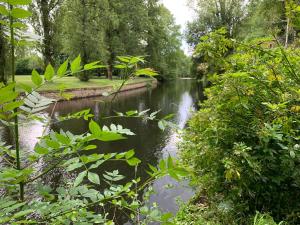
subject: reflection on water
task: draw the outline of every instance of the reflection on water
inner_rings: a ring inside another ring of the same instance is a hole
[[[145,121],[135,118],[124,119],[119,118],[104,120],[100,118],[113,115],[117,112],[125,112],[131,110],[137,110],[142,111],[148,109],[152,111],[162,110],[159,114],[162,117],[172,113],[176,115],[173,120],[180,128],[184,128],[198,99],[197,87],[195,82],[190,80],[178,80],[176,82],[160,86],[152,90],[144,89],[140,89],[120,94],[113,103],[100,97],[77,100],[66,102],[58,103],[53,112],[51,129],[58,131],[61,129],[77,134],[83,133],[88,130],[88,122],[81,120],[73,120],[57,123],[57,117],[85,109],[90,109],[95,116],[95,118],[101,125],[120,124],[124,127],[131,129],[137,135],[121,141],[109,143],[105,143],[97,142],[98,148],[95,152],[120,152],[135,148],[137,155],[143,162],[138,172],[143,181],[147,176],[145,170],[148,164],[156,165],[161,158],[169,155],[176,156],[177,148],[177,144],[179,139],[178,134],[171,130],[163,132],[157,127],[157,122],[149,121]],[[192,191],[186,183],[179,183],[173,180],[169,176],[154,182],[153,186],[157,194],[151,195],[151,202],[157,202],[162,210],[172,212],[176,212],[177,208],[176,203],[176,198],[179,197],[183,200],[187,200],[192,196]],[[21,148],[26,152],[32,149],[43,132],[44,124],[37,122],[33,122],[25,125],[21,128]],[[104,168],[99,169],[98,173],[100,174],[104,171],[111,171],[117,169],[129,180],[134,178],[134,172],[131,167],[112,162]],[[6,142],[11,143],[9,130],[0,129],[0,138]],[[175,188],[169,189],[163,188],[169,183]],[[43,114],[48,117],[52,109]],[[120,224],[124,223],[127,220],[120,220]]]
[[[188,186],[187,182],[180,182],[180,183],[168,176],[154,182],[153,186],[156,194],[152,195],[149,202],[157,202],[161,209],[167,212],[171,212],[175,213],[178,209],[177,200],[188,201],[194,193],[190,187]],[[191,113],[194,109],[194,102],[192,97],[188,91],[182,93],[180,103],[179,103],[175,121],[174,122],[178,125],[180,129],[183,129],[191,115]],[[178,134],[174,131],[170,131],[167,139],[162,149],[163,157],[176,156],[177,150],[177,146],[179,139]],[[165,185],[171,186],[173,188],[166,188]]]

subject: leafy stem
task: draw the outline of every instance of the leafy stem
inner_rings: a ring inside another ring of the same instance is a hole
[[[14,29],[13,24],[14,20],[12,15],[13,5],[9,4],[10,13],[9,16],[10,39],[11,53],[11,74],[13,83],[15,83],[15,46]],[[14,108],[14,126],[15,138],[16,158],[17,170],[21,170],[20,148],[19,137],[19,133],[18,112],[18,108]],[[21,201],[24,201],[24,186],[23,181],[19,183],[20,192],[20,196],[19,196]],[[16,92],[16,89],[14,85],[13,90],[13,92]],[[16,102],[16,98],[12,101]]]

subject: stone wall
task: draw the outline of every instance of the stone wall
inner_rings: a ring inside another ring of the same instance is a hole
[[[117,91],[114,87],[110,86],[105,86],[107,87],[91,88],[70,89],[64,91],[65,94],[72,96],[71,99],[77,99],[91,97],[102,96],[106,93],[113,93]],[[127,84],[119,91],[122,92],[127,91],[148,87],[149,85],[152,87],[156,87],[158,83],[156,79],[155,80],[145,81],[135,83]],[[67,99],[62,97],[59,91],[41,91],[40,94],[45,97],[55,99],[59,101],[63,101]]]

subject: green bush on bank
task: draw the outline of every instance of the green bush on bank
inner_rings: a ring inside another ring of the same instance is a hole
[[[186,205],[181,208],[179,212],[178,212],[174,222],[175,225],[221,225],[225,223],[220,222],[220,216],[222,216],[222,214],[216,214],[214,215],[211,210],[206,210],[208,209],[204,205],[198,204],[193,203],[193,204]],[[263,214],[257,213],[254,217],[250,217],[247,221],[246,218],[243,224],[252,225],[288,225],[284,222],[276,223],[274,220],[269,214]],[[238,225],[240,224],[232,220],[230,222],[230,218],[228,218],[228,223],[226,224],[234,225]]]
[[[246,44],[233,41],[234,53],[227,57],[224,66],[224,73],[208,76],[213,85],[206,90],[207,100],[202,103],[200,111],[196,114],[190,122],[181,145],[181,154],[183,162],[194,170],[195,182],[200,192],[200,196],[205,196],[206,200],[200,210],[193,214],[202,219],[209,221],[213,221],[212,224],[248,224],[249,218],[254,216],[257,211],[270,213],[278,221],[286,220],[291,224],[300,224],[300,203],[299,199],[300,191],[300,147],[299,143],[300,113],[299,99],[300,95],[300,64],[299,49],[284,49],[277,45],[269,49],[269,40],[261,40]],[[208,44],[213,43],[208,38],[202,40]],[[222,49],[223,46],[209,50]]]
[[[17,60],[16,63],[16,74],[21,75],[26,75],[31,74],[32,70],[35,69],[40,73],[42,73],[44,68],[43,61],[40,57],[36,56],[31,56],[23,58]]]

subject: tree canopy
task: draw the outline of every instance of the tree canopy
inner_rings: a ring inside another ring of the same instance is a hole
[[[158,0],[130,0],[126,1],[120,0],[53,0],[34,0],[30,8],[33,12],[33,16],[30,21],[36,32],[41,37],[41,41],[37,44],[37,50],[43,55],[44,61],[44,69],[49,62],[54,65],[58,64],[68,57],[75,57],[79,52],[84,63],[97,59],[107,66],[107,71],[101,70],[101,74],[105,73],[106,76],[111,79],[113,75],[118,75],[118,72],[114,70],[112,66],[116,60],[116,56],[121,55],[138,55],[145,56],[149,66],[155,68],[160,74],[162,79],[167,79],[176,77],[181,73],[187,73],[188,69],[188,59],[181,49],[181,38],[180,27],[176,25],[173,17],[169,11]],[[90,73],[80,75],[81,80],[88,80]]]

